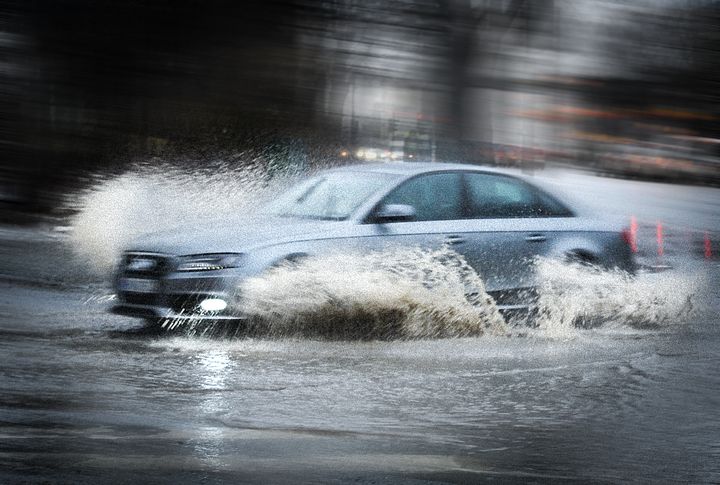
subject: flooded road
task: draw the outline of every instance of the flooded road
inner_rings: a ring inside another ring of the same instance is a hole
[[[138,333],[138,321],[105,313],[111,296],[105,285],[92,283],[53,235],[41,237],[31,231],[3,231],[0,248],[5,263],[0,291],[0,483],[346,483],[480,483],[484,482],[579,483],[717,483],[720,479],[720,272],[717,260],[704,260],[682,236],[669,230],[665,256],[675,269],[619,286],[605,279],[594,282],[582,274],[570,283],[582,291],[563,293],[552,302],[565,309],[583,306],[594,293],[593,309],[609,309],[600,325],[587,329],[557,323],[566,318],[562,312],[547,325],[480,337],[383,341],[330,341],[307,338],[208,339],[195,336],[155,336]],[[712,227],[718,206],[717,192],[709,192],[706,201],[669,209],[661,216],[673,222],[689,221],[699,228]],[[639,311],[666,309],[670,296],[687,293],[688,276],[703,274],[702,285],[692,288],[693,317],[683,320],[681,312],[651,313],[664,317],[639,324],[631,318]],[[653,239],[641,240],[641,256],[652,263]],[[571,294],[582,295],[579,302],[564,299]]]
[[[405,483],[529,480],[537,482],[588,481],[717,482],[720,478],[720,329],[711,313],[690,324],[645,331],[620,325],[575,331],[560,338],[531,333],[524,336],[385,342],[326,342],[306,340],[215,340],[196,338],[139,336],[130,331],[134,321],[103,314],[105,303],[81,291],[44,289],[3,284],[1,323],[2,378],[0,460],[2,481],[114,482],[209,483],[227,481]]]

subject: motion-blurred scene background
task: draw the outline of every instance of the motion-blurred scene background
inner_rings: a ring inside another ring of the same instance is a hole
[[[314,1],[306,0],[225,2],[124,0],[2,1],[0,16],[0,140],[1,146],[0,203],[5,221],[26,222],[57,213],[67,194],[88,185],[96,173],[120,173],[139,161],[151,164],[261,166],[266,173],[289,168],[304,169],[319,164],[367,161],[456,161],[540,170],[556,163],[609,175],[707,185],[720,185],[720,4],[698,0],[496,0]]]

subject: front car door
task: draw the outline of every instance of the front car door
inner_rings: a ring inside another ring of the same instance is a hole
[[[406,247],[440,248],[456,230],[458,221],[462,219],[463,203],[462,174],[458,172],[440,172],[420,175],[405,181],[383,198],[374,212],[370,214],[366,222],[371,225],[374,242],[371,246],[375,249],[382,249],[399,246]],[[390,204],[399,204],[412,206],[416,210],[413,221],[380,223],[374,219],[374,214],[384,206]]]

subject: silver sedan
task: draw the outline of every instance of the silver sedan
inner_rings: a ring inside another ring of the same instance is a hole
[[[396,163],[345,167],[324,171],[287,190],[251,219],[220,222],[203,228],[189,227],[169,233],[154,234],[139,240],[124,254],[115,279],[117,302],[112,312],[151,320],[194,318],[218,320],[243,318],[227,305],[243,279],[255,276],[285,261],[344,251],[377,251],[398,246],[434,249],[449,244],[482,276],[489,294],[494,297],[501,311],[526,307],[536,281],[532,261],[537,256],[567,258],[604,267],[634,271],[635,265],[624,227],[602,221],[593,215],[582,214],[534,184],[528,178],[500,170],[465,165]]]

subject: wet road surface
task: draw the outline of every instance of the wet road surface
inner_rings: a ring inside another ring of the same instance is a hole
[[[508,481],[569,482],[718,482],[720,476],[720,329],[710,313],[693,323],[641,331],[621,325],[574,331],[562,338],[539,335],[400,342],[329,342],[294,340],[211,340],[195,338],[138,336],[132,333],[133,321],[103,314],[105,302],[82,291],[44,289],[5,283],[2,288],[1,326],[0,475],[3,481],[102,482],[211,483],[227,481],[403,483]]]

